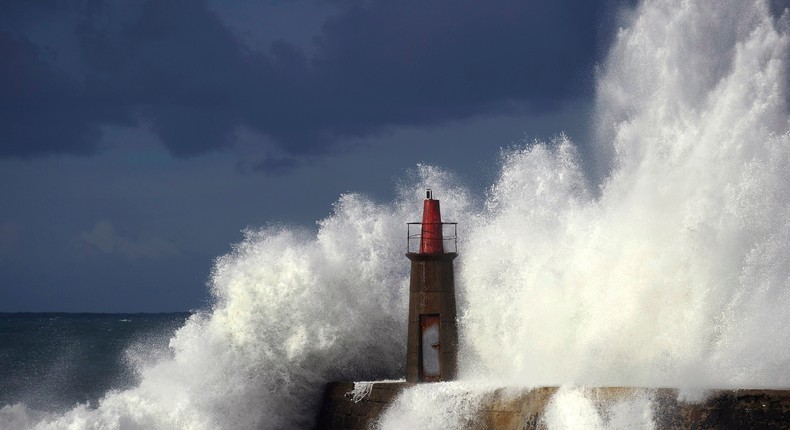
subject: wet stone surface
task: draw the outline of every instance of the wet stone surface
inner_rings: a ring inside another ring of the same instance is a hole
[[[711,391],[706,399],[697,403],[689,403],[678,401],[677,389],[649,389],[618,387],[586,388],[585,393],[599,405],[612,404],[640,393],[648,393],[652,399],[652,415],[656,428],[669,430],[682,429],[706,430],[719,429],[790,429],[790,390],[721,390]],[[322,430],[342,430],[375,429],[379,419],[389,405],[393,403],[400,392],[416,384],[404,382],[369,383],[355,387],[354,382],[334,382],[327,385],[316,428]],[[496,389],[487,397],[481,409],[480,416],[468,425],[470,429],[515,430],[547,429],[542,416],[552,397],[558,391],[557,387],[544,387],[514,393],[512,389]]]

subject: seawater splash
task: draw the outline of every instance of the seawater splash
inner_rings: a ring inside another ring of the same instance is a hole
[[[561,387],[546,407],[542,421],[543,424],[552,429],[563,430],[581,429],[598,430],[618,430],[639,429],[650,430],[655,428],[652,406],[653,400],[649,392],[639,392],[632,396],[621,400],[607,403],[598,401],[583,388]]]
[[[401,394],[380,419],[378,429],[416,429],[431,430],[473,428],[485,428],[485,423],[481,421],[478,413],[481,408],[482,402],[489,398],[497,387],[477,382],[445,382],[439,383],[418,385],[407,390]]]
[[[571,143],[564,139],[553,147],[539,146],[507,154],[499,181],[494,185],[482,223],[474,229],[460,270],[468,301],[461,327],[466,345],[482,358],[478,363],[466,363],[467,373],[518,379],[527,384],[562,384],[651,386],[790,387],[790,264],[790,123],[786,104],[788,76],[788,21],[770,16],[767,3],[738,1],[708,2],[657,0],[640,5],[630,26],[620,31],[598,82],[598,130],[613,157],[611,174],[596,192],[587,188]]]
[[[495,385],[612,385],[698,387],[790,387],[790,264],[790,120],[788,116],[788,18],[773,17],[766,2],[653,0],[640,5],[618,35],[599,76],[597,88],[597,182],[585,177],[573,142],[568,138],[504,152],[501,172],[481,210],[456,181],[438,169],[422,166],[393,203],[380,204],[355,194],[343,195],[316,233],[276,226],[247,232],[245,240],[217,262],[210,284],[216,301],[212,309],[192,317],[170,342],[172,357],[138,361],[140,382],[134,389],[108,393],[97,406],[82,405],[62,414],[38,414],[19,405],[0,408],[0,423],[11,429],[152,429],[307,428],[313,421],[324,382],[335,379],[358,380],[403,376],[408,266],[404,260],[404,222],[418,219],[422,188],[432,187],[441,199],[445,219],[462,221],[457,264],[463,383],[418,386],[403,394],[381,422],[382,428],[455,428],[473,419],[479,403]],[[603,411],[581,389],[563,388],[552,401],[543,421],[550,428],[574,427],[574,412],[583,411],[594,428],[615,428],[639,421],[650,426],[650,398],[633,400]],[[423,414],[409,406],[433,402],[446,414]],[[469,380],[486,381],[478,389]]]

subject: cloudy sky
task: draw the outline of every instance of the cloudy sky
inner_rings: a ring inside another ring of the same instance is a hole
[[[567,132],[585,154],[596,70],[630,0],[493,0],[318,1],[314,0],[136,0],[107,2],[100,0],[6,0],[0,10],[0,311],[40,311],[145,312],[190,310],[208,306],[206,283],[214,260],[242,238],[242,229],[281,222],[314,228],[342,192],[356,191],[382,201],[390,200],[397,180],[421,162],[452,169],[473,191],[482,192],[496,175],[499,149]]]

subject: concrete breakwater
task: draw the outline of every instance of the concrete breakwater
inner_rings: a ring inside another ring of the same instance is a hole
[[[790,429],[790,390],[715,390],[708,392],[705,399],[695,402],[678,401],[678,390],[668,388],[640,388],[602,387],[598,388],[583,388],[584,396],[601,410],[636,396],[650,397],[650,420],[657,429]],[[327,385],[316,428],[322,430],[375,429],[387,408],[394,404],[398,396],[418,384],[403,382],[370,382],[364,383],[334,382]],[[477,411],[471,418],[463,420],[462,427],[468,429],[522,430],[547,428],[546,414],[553,397],[558,393],[558,386],[519,390],[511,388],[492,389],[478,401]]]

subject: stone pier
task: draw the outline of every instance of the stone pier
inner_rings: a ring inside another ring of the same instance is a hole
[[[710,392],[706,399],[698,403],[679,402],[677,390],[666,388],[649,389],[642,388],[603,387],[599,388],[585,388],[585,396],[598,406],[610,405],[633,396],[648,393],[652,399],[652,416],[657,429],[697,429],[790,429],[790,390],[715,390]],[[400,393],[416,384],[404,382],[368,383],[358,386],[356,391],[353,382],[334,382],[327,385],[316,428],[322,430],[351,430],[374,429],[381,415],[395,400]],[[528,430],[545,428],[542,417],[547,406],[558,387],[542,387],[518,392],[506,388],[492,390],[482,403],[477,418],[469,423],[468,430]]]

